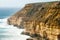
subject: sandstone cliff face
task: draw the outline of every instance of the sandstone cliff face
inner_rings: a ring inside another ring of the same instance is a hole
[[[14,15],[8,19],[8,24],[14,25],[20,27],[24,27],[25,30],[24,33],[31,36],[31,37],[36,37],[34,36],[38,37],[36,40],[40,40],[41,39],[39,38],[43,38],[41,40],[56,40],[60,40],[60,2],[46,2],[44,3],[35,3],[27,4],[22,10],[18,12]],[[35,40],[34,38],[33,39]]]
[[[33,5],[29,5],[31,4],[27,5],[22,9],[14,15],[11,16],[8,20],[8,24],[16,26],[21,27],[20,22],[21,24],[22,18],[24,18],[26,14],[27,12],[28,14],[29,10],[31,10],[33,7]]]

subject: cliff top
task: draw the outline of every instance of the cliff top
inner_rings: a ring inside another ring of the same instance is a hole
[[[41,3],[43,2],[39,3],[32,3],[28,4],[21,10],[14,15],[13,16],[17,17],[15,18],[24,17],[22,20],[25,21],[31,21],[42,22],[48,25],[55,26],[53,25],[58,26],[59,26],[60,29],[60,1],[55,1],[53,2],[45,2]],[[12,16],[11,18],[13,18]]]

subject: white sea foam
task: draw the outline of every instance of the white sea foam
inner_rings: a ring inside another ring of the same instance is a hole
[[[19,29],[15,27],[12,25],[8,25],[7,22],[7,18],[3,19],[0,19],[0,40],[27,40],[25,39],[30,37],[29,36],[23,35],[20,33],[25,29]]]

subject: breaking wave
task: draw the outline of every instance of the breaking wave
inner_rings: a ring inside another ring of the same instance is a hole
[[[8,25],[7,23],[7,19],[9,18],[4,18],[6,19],[0,19],[0,40],[27,40],[25,39],[30,37],[29,36],[23,35],[20,33],[25,29],[19,29],[13,26],[14,25]]]

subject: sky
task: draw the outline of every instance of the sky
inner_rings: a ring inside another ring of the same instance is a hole
[[[53,1],[60,1],[58,0],[0,0],[0,8],[15,8],[24,7],[25,5],[25,4],[38,2],[42,2]]]

